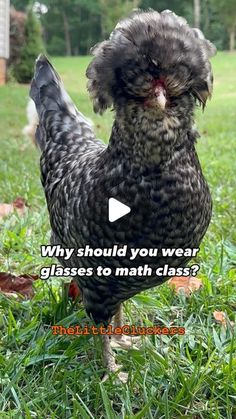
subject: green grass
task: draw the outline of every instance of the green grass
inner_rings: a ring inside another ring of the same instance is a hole
[[[236,191],[235,184],[236,162],[236,135],[235,131],[236,111],[236,54],[219,53],[213,60],[215,87],[213,97],[205,112],[197,111],[197,123],[202,136],[198,144],[199,155],[205,175],[210,185],[214,203],[213,218],[197,259],[201,267],[198,275],[203,281],[204,287],[189,298],[182,295],[177,296],[165,285],[138,295],[125,305],[126,323],[147,325],[159,323],[167,326],[172,323],[186,328],[185,336],[150,336],[144,339],[141,350],[117,351],[117,360],[129,374],[128,386],[117,382],[114,376],[102,385],[100,378],[104,371],[102,363],[100,339],[96,337],[51,336],[50,325],[56,322],[65,325],[89,323],[82,306],[68,302],[59,279],[35,282],[35,296],[31,301],[10,299],[0,294],[0,418],[101,418],[152,419],[198,418],[227,419],[236,418],[236,349],[235,328],[228,322],[227,328],[215,323],[213,317],[214,309],[226,312],[229,320],[235,322],[236,294],[236,277],[235,272],[236,256]],[[10,271],[16,274],[25,273],[36,273],[47,262],[40,257],[40,245],[49,243],[49,225],[45,202],[39,178],[38,153],[29,140],[23,138],[21,131],[26,122],[25,110],[28,87],[11,84],[0,88],[0,202],[11,202],[18,196],[25,197],[29,208],[23,218],[13,215],[0,223],[0,271]],[[112,119],[111,112],[103,117],[93,115],[85,84],[85,71],[89,58],[56,58],[52,60],[61,75],[69,92],[82,112],[93,118],[98,136],[108,141]]]

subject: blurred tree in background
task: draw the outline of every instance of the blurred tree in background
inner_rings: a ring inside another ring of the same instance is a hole
[[[22,36],[23,43],[19,49],[17,54],[15,58],[13,69],[13,73],[17,81],[21,83],[27,83],[31,81],[33,75],[35,59],[36,59],[39,53],[44,51],[41,29],[41,26],[39,21],[34,14],[31,8],[29,8],[24,23],[24,32]]]
[[[156,10],[161,11],[165,9],[169,9],[186,18],[190,25],[199,27],[204,32],[205,36],[213,42],[218,49],[229,49],[233,50],[235,45],[236,21],[236,0],[42,0],[42,2],[34,2],[30,1],[39,19],[43,28],[43,34],[48,53],[54,55],[70,55],[87,54],[92,46],[109,35],[119,19],[125,16],[134,8],[139,7],[145,9],[150,7]],[[18,10],[25,11],[29,2],[26,0],[11,0],[11,4]]]
[[[212,0],[215,5],[216,9],[219,13],[220,19],[223,23],[228,33],[229,39],[229,48],[232,52],[235,48],[235,44],[236,26],[236,1],[234,0]]]
[[[101,17],[101,22],[102,38],[108,37],[111,32],[118,21],[123,17],[127,16],[131,10],[140,6],[140,0],[114,0],[111,2],[110,0],[99,0],[100,11]],[[113,4],[111,8],[111,3]]]
[[[44,31],[45,39],[48,46],[48,51],[50,54],[69,55],[73,55],[84,54],[88,52],[88,48],[98,39],[101,33],[101,26],[100,11],[98,1],[94,0],[45,0],[44,3],[48,8],[48,12],[40,16]]]
[[[25,23],[27,14],[26,13],[17,11],[12,7],[10,11],[10,58],[8,62],[8,65],[12,67],[12,69],[19,59],[20,51],[25,41]]]

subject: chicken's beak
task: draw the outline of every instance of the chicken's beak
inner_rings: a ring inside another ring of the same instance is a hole
[[[155,87],[154,91],[156,99],[157,104],[160,109],[163,110],[165,109],[166,103],[167,101],[166,96],[166,92],[165,88],[161,85],[159,85]]]

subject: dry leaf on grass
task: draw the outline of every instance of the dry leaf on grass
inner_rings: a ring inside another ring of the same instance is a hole
[[[15,211],[17,212],[19,216],[23,216],[24,212],[25,214],[26,204],[25,199],[20,197],[17,197],[13,202],[12,204],[2,203],[0,203],[0,219],[6,217],[11,214]]]
[[[173,287],[176,294],[177,293],[182,292],[186,295],[189,296],[192,292],[197,290],[202,287],[202,281],[199,279],[195,277],[190,276],[188,277],[180,276],[182,277],[172,277],[168,282],[169,286]]]
[[[214,311],[213,314],[214,317],[217,322],[221,324],[226,325],[226,314],[224,312],[220,311]]]
[[[32,286],[33,281],[38,279],[39,277],[36,275],[30,275],[24,274],[20,276],[16,276],[10,273],[2,272],[0,272],[0,292],[8,296],[12,296],[16,297],[18,293],[28,298],[31,298],[34,294]]]
[[[219,311],[218,312],[217,310],[213,312],[213,317],[215,318],[216,322],[225,326],[226,326],[227,322],[227,314],[225,312]],[[234,322],[233,321],[229,321],[229,323],[232,327],[234,326]]]
[[[225,313],[221,311],[214,311],[213,314],[214,317],[218,324],[219,323],[223,325],[226,325],[226,313]]]

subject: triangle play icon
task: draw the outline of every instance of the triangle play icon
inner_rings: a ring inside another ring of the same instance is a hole
[[[129,213],[130,213],[131,209],[130,207],[122,203],[114,198],[109,198],[108,209],[108,218],[110,222],[113,222],[124,216]]]

